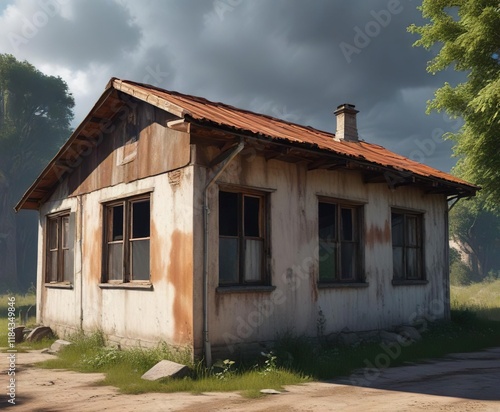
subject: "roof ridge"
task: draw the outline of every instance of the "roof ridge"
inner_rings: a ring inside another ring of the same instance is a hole
[[[259,116],[276,121],[283,124],[295,126],[301,129],[306,129],[321,134],[326,134],[334,137],[335,133],[319,129],[309,125],[303,125],[298,123],[292,122],[273,116],[263,113],[261,113],[247,109],[241,108],[219,101],[213,101],[203,97],[187,94],[172,90],[165,89],[160,87],[144,83],[114,78],[113,79],[126,83],[158,91],[158,92],[170,94],[180,98],[195,100],[200,103],[207,104],[207,102],[210,106],[217,107],[217,106],[239,112]]]

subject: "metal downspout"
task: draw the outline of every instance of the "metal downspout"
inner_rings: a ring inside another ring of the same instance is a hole
[[[208,189],[214,184],[216,180],[222,173],[233,159],[244,149],[244,143],[240,142],[223,162],[221,166],[214,176],[210,180],[204,189],[204,198],[203,202],[204,218],[204,234],[203,251],[204,255],[203,262],[203,324],[204,350],[205,360],[207,367],[210,367],[212,363],[211,348],[209,337],[208,306],[208,293],[209,289],[208,266],[208,240],[209,230],[208,219],[210,211],[208,205]]]

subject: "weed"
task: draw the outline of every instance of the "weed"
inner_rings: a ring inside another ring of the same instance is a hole
[[[270,353],[261,352],[261,355],[265,357],[266,359],[264,362],[264,366],[261,372],[260,373],[265,376],[268,374],[277,372],[278,368],[277,367],[277,357],[273,352],[273,351],[268,352]]]
[[[226,380],[233,376],[235,372],[233,368],[235,361],[229,360],[230,359],[226,359],[220,364],[216,364],[214,365],[214,369],[219,369],[219,371],[214,373],[214,375],[217,379],[222,380]]]

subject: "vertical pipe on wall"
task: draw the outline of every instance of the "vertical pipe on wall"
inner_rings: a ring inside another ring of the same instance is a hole
[[[203,212],[204,221],[203,262],[203,328],[204,352],[205,360],[207,367],[210,367],[212,363],[211,348],[209,337],[208,306],[208,295],[209,287],[208,266],[209,262],[208,251],[208,242],[209,228],[208,219],[210,211],[208,204],[208,191],[232,160],[244,149],[244,143],[240,142],[234,149],[230,151],[227,158],[223,161],[221,166],[219,169],[206,185],[204,189]]]

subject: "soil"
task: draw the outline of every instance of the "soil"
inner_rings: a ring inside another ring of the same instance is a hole
[[[16,354],[16,405],[12,405],[12,411],[48,412],[117,411],[123,412],[134,411],[266,411],[273,412],[296,411],[404,411],[500,411],[500,347],[484,351],[470,354],[455,354],[439,360],[428,361],[424,363],[380,370],[362,370],[347,378],[329,382],[314,382],[301,385],[286,386],[281,394],[267,395],[257,399],[246,399],[235,393],[207,393],[199,395],[184,393],[165,394],[155,393],[136,395],[121,395],[116,388],[108,386],[95,386],[96,382],[104,379],[102,374],[85,374],[62,370],[50,370],[37,368],[34,364],[54,356],[36,351]],[[7,369],[2,361],[0,379],[2,390],[0,394],[0,410],[10,405],[7,400],[5,389],[8,385]]]

